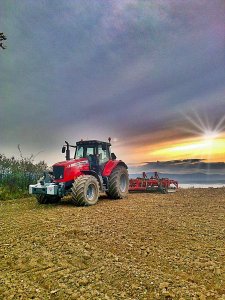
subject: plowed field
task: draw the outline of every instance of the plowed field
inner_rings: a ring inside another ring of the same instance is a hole
[[[128,198],[123,200],[109,200],[105,197],[101,197],[97,205],[90,207],[74,207],[68,199],[56,205],[37,205],[35,198],[5,201],[0,201],[0,299],[139,299],[225,299],[224,269],[225,257],[225,188],[215,189],[196,189],[180,190],[176,193],[170,194],[129,194]]]

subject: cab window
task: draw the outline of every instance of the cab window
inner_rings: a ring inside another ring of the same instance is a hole
[[[98,151],[99,161],[100,163],[104,163],[108,161],[109,159],[109,153],[107,148],[103,147],[101,146],[103,145],[99,145],[98,147]]]
[[[75,159],[83,158],[84,149],[83,146],[79,146],[76,148]]]
[[[94,155],[95,153],[94,149],[95,149],[94,147],[80,146],[78,146],[76,152],[75,159],[83,158],[87,158],[90,155]]]

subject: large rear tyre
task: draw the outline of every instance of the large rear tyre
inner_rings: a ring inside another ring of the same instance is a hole
[[[117,166],[112,172],[109,178],[109,187],[107,193],[108,196],[113,199],[121,199],[127,196],[128,192],[129,180],[128,172],[126,168],[123,166]]]
[[[47,204],[58,203],[61,199],[60,197],[56,196],[40,195],[36,195],[36,198],[39,204]]]
[[[88,206],[96,204],[98,200],[99,194],[99,185],[98,181],[94,176],[88,175],[84,175],[79,177],[74,181],[72,188],[72,202],[77,206]]]

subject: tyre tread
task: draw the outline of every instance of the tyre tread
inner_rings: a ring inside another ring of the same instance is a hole
[[[117,166],[112,172],[110,176],[109,177],[109,187],[107,193],[108,196],[113,199],[121,199],[125,197],[127,193],[122,193],[120,190],[119,185],[118,178],[121,173],[125,173],[127,176],[127,181],[128,179],[128,174],[127,169],[123,166]],[[128,191],[128,187],[127,185],[127,189]]]
[[[77,206],[85,206],[92,205],[92,204],[88,202],[85,196],[84,191],[87,181],[91,179],[94,180],[97,185],[97,190],[99,194],[99,184],[96,178],[90,175],[82,175],[75,180],[72,186],[72,202]]]

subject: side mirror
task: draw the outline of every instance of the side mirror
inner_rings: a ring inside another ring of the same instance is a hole
[[[66,147],[64,145],[62,148],[62,153],[65,153]]]
[[[111,158],[112,160],[116,160],[117,157],[116,156],[114,153],[111,153]]]

